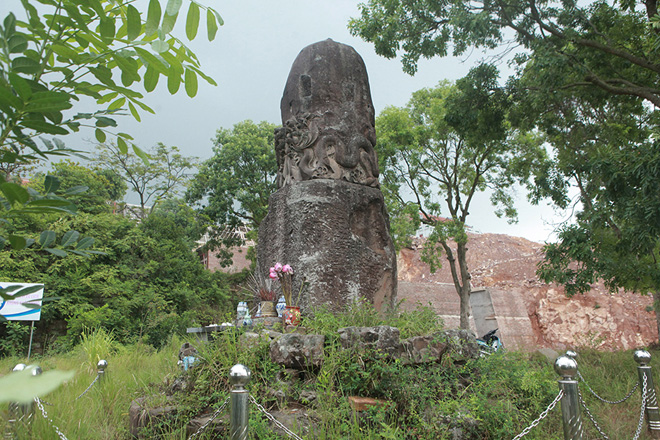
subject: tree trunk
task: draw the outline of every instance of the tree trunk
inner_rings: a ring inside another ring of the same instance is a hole
[[[451,249],[445,241],[440,241],[445,251],[447,259],[449,263],[453,281],[460,301],[460,321],[459,328],[469,330],[470,328],[470,297],[471,291],[470,276],[467,264],[466,254],[467,252],[467,243],[457,243],[457,258],[455,258]],[[458,270],[456,266],[458,262]]]

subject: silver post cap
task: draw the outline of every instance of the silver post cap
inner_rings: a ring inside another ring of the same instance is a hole
[[[97,365],[97,369],[101,371],[102,372],[107,368],[108,364],[108,363],[106,360],[102,359],[98,361]]]
[[[229,380],[232,386],[244,387],[250,381],[251,373],[249,368],[241,364],[236,364],[230,369],[229,376]]]
[[[15,372],[22,371],[26,368],[26,364],[22,363],[19,363],[14,367],[12,371]]]
[[[578,366],[576,361],[571,356],[563,355],[558,357],[555,361],[554,366],[555,371],[561,376],[565,379],[572,379],[577,373]]]
[[[651,355],[648,351],[640,349],[641,350],[636,350],[634,353],[634,360],[641,366],[645,366],[649,363],[651,359]]]
[[[565,354],[565,355],[570,357],[577,360],[578,354],[576,351],[572,350],[567,350]]]

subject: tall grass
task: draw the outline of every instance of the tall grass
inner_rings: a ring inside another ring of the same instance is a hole
[[[190,418],[215,409],[227,398],[229,388],[227,373],[234,364],[243,363],[252,369],[252,379],[248,387],[253,396],[269,409],[286,409],[291,402],[274,397],[274,392],[280,390],[293,400],[298,400],[302,391],[315,391],[317,399],[306,408],[314,414],[317,426],[308,433],[299,425],[292,429],[306,439],[332,440],[343,439],[368,440],[452,439],[457,427],[450,424],[470,417],[479,423],[473,432],[464,432],[465,438],[499,440],[512,438],[526,427],[542,412],[558,393],[557,378],[550,360],[539,354],[509,352],[466,363],[447,361],[419,366],[409,366],[383,358],[378,353],[343,351],[334,338],[326,338],[325,359],[321,369],[306,371],[300,381],[281,381],[285,368],[270,362],[267,339],[244,339],[242,331],[225,331],[209,344],[197,344],[200,362],[184,376],[188,385],[187,392],[174,395],[180,414],[171,424],[150,431],[145,438],[186,439],[185,426]],[[70,440],[129,440],[128,408],[132,400],[144,396],[154,396],[149,403],[155,406],[166,402],[160,391],[182,374],[176,364],[183,339],[175,336],[159,350],[143,344],[120,346],[109,333],[99,331],[83,333],[80,344],[68,354],[31,359],[45,370],[56,369],[76,371],[76,377],[43,399],[53,405],[44,407],[52,421]],[[597,393],[609,401],[624,397],[638,379],[632,351],[609,353],[585,349],[579,351],[578,364],[583,377]],[[309,330],[329,335],[345,325],[397,324],[406,336],[437,331],[441,323],[430,318],[423,309],[411,314],[380,316],[360,305],[342,316],[319,310],[306,324]],[[581,384],[583,397],[605,433],[613,440],[632,438],[637,427],[641,399],[638,389],[625,404],[613,405],[600,402]],[[563,440],[560,407],[558,406],[524,439]],[[37,412],[30,427],[19,427],[14,434],[18,440],[59,440],[52,426]],[[253,407],[250,413],[250,438],[279,439],[263,416]],[[383,399],[392,403],[382,408],[358,414],[351,409],[347,400],[350,395]],[[102,358],[108,359],[107,376],[79,398],[96,376],[96,362]],[[21,358],[0,359],[0,373],[9,372]],[[588,439],[600,437],[583,411],[583,421]],[[660,350],[652,350],[652,363],[659,383]],[[645,424],[640,439],[650,439]],[[0,408],[6,421],[7,405]]]
[[[70,439],[91,440],[113,440],[130,438],[128,431],[128,411],[131,400],[154,392],[154,388],[178,373],[178,350],[182,342],[180,338],[174,336],[168,344],[158,351],[147,345],[118,346],[110,335],[101,331],[87,333],[73,351],[64,355],[32,358],[29,363],[40,365],[44,370],[57,369],[76,372],[75,377],[52,393],[42,398],[51,405],[44,406],[51,421]],[[18,426],[17,439],[59,440],[58,434],[35,407],[36,413],[30,428]],[[103,378],[92,386],[86,394],[79,398],[96,377],[96,363],[99,358],[105,358],[109,363]],[[15,364],[25,360],[17,358],[5,358],[0,361],[0,372],[10,372]],[[6,423],[7,405],[0,406],[3,414],[2,422]]]

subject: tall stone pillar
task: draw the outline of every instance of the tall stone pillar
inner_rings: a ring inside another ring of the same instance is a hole
[[[292,265],[297,281],[305,278],[305,286],[299,302],[304,309],[327,304],[332,310],[340,310],[358,298],[365,298],[381,310],[395,305],[397,284],[396,253],[389,232],[389,220],[378,181],[378,164],[374,148],[376,141],[374,112],[366,70],[362,59],[352,47],[328,39],[304,48],[295,60],[288,78],[281,104],[283,127],[276,131],[276,151],[278,162],[278,190],[270,197],[268,214],[260,226],[257,251],[259,268],[266,270],[276,262]]]

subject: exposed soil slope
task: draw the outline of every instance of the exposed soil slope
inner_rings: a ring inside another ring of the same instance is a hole
[[[542,256],[542,245],[522,238],[496,234],[483,234],[469,233],[468,266],[471,272],[473,288],[483,287],[490,291],[498,321],[504,336],[509,335],[518,347],[529,349],[547,347],[558,349],[586,346],[606,350],[635,348],[659,341],[654,312],[650,310],[652,303],[652,297],[622,291],[610,295],[600,282],[588,293],[567,298],[562,287],[541,282],[535,274],[536,266]],[[417,239],[411,248],[404,249],[400,252],[398,261],[399,281],[399,300],[405,300],[406,307],[413,307],[415,303],[432,304],[449,325],[457,325],[455,317],[458,301],[447,264],[435,274],[431,274],[427,265],[420,260],[421,239]],[[524,314],[524,309],[530,323],[525,322]]]

